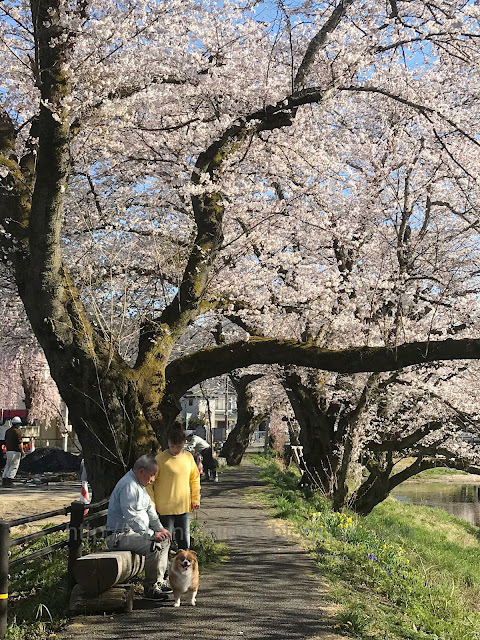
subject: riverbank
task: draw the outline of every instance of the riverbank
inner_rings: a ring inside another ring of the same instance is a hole
[[[462,471],[445,468],[437,468],[433,469],[428,469],[405,481],[407,483],[417,483],[442,482],[456,484],[480,484],[480,475],[475,475]],[[414,462],[414,458],[405,459],[395,465],[393,472],[395,474],[409,466]]]
[[[353,513],[335,514],[327,502],[318,496],[306,501],[297,490],[298,477],[293,471],[283,472],[276,463],[257,460],[266,466],[263,477],[269,485],[262,498],[276,516],[293,524],[304,545],[316,560],[319,572],[327,579],[330,593],[341,606],[340,628],[362,640],[480,640],[480,547],[477,528],[442,511],[389,499],[377,506],[369,516],[362,518]]]
[[[441,482],[451,484],[463,484],[480,485],[480,476],[462,472],[458,472],[458,474],[449,473],[425,475],[419,474],[406,481],[406,483],[435,483]]]

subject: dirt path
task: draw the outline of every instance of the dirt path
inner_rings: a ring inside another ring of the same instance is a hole
[[[202,490],[201,518],[205,521],[206,529],[213,532],[218,540],[226,541],[229,548],[229,561],[217,568],[202,574],[196,607],[184,606],[174,610],[172,599],[165,603],[153,603],[139,598],[135,601],[133,614],[77,618],[61,635],[64,640],[110,640],[124,638],[131,640],[183,640],[195,638],[210,638],[220,640],[341,640],[342,636],[333,633],[336,608],[329,603],[327,586],[311,556],[296,541],[295,536],[288,534],[284,523],[273,524],[269,513],[250,499],[252,487],[260,486],[258,467],[246,466],[222,473],[218,484],[206,484]]]
[[[49,511],[56,510],[68,505],[73,501],[78,499],[80,495],[80,482],[66,482],[35,486],[24,484],[20,481],[16,481],[14,487],[8,489],[0,487],[0,519],[8,521],[26,516],[44,513]],[[65,520],[61,516],[56,518],[48,518],[48,522],[55,522]]]

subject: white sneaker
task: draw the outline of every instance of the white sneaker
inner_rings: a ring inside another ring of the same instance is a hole
[[[147,589],[144,589],[144,598],[148,600],[157,601],[164,601],[168,599],[168,593],[163,592],[159,584],[156,584],[151,587]]]
[[[173,589],[171,587],[168,579],[164,579],[163,581],[157,583],[158,588],[160,588],[161,592],[164,594],[169,594],[173,593]]]

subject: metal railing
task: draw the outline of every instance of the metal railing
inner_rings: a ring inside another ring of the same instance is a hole
[[[105,525],[109,498],[97,503],[88,504],[78,501],[72,502],[69,506],[53,511],[8,521],[0,521],[0,638],[4,638],[7,628],[8,596],[8,588],[9,574],[12,569],[18,566],[50,554],[62,548],[68,547],[67,584],[69,591],[73,588],[75,581],[73,574],[73,566],[75,562],[82,554],[82,540],[88,540],[94,543],[105,536]],[[52,533],[68,531],[68,538],[10,561],[11,548],[36,541]],[[11,537],[11,529],[17,526],[63,515],[70,515],[70,519],[64,522],[21,537]],[[92,524],[99,521],[101,522],[92,528]]]

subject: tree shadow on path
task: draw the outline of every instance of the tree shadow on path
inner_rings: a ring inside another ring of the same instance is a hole
[[[219,483],[202,486],[202,508],[200,517],[205,523],[206,530],[214,533],[218,540],[225,541],[229,548],[229,560],[224,564],[201,575],[196,608],[183,603],[179,609],[173,608],[173,602],[154,603],[140,599],[136,600],[133,614],[84,621],[85,625],[75,626],[75,635],[66,635],[67,640],[85,637],[94,638],[123,638],[130,640],[153,638],[157,640],[195,638],[270,640],[296,640],[341,638],[332,634],[333,621],[326,598],[326,589],[313,559],[291,538],[286,537],[281,524],[277,525],[261,507],[244,499],[247,489],[261,485],[258,468],[246,464],[240,468],[222,473]]]

